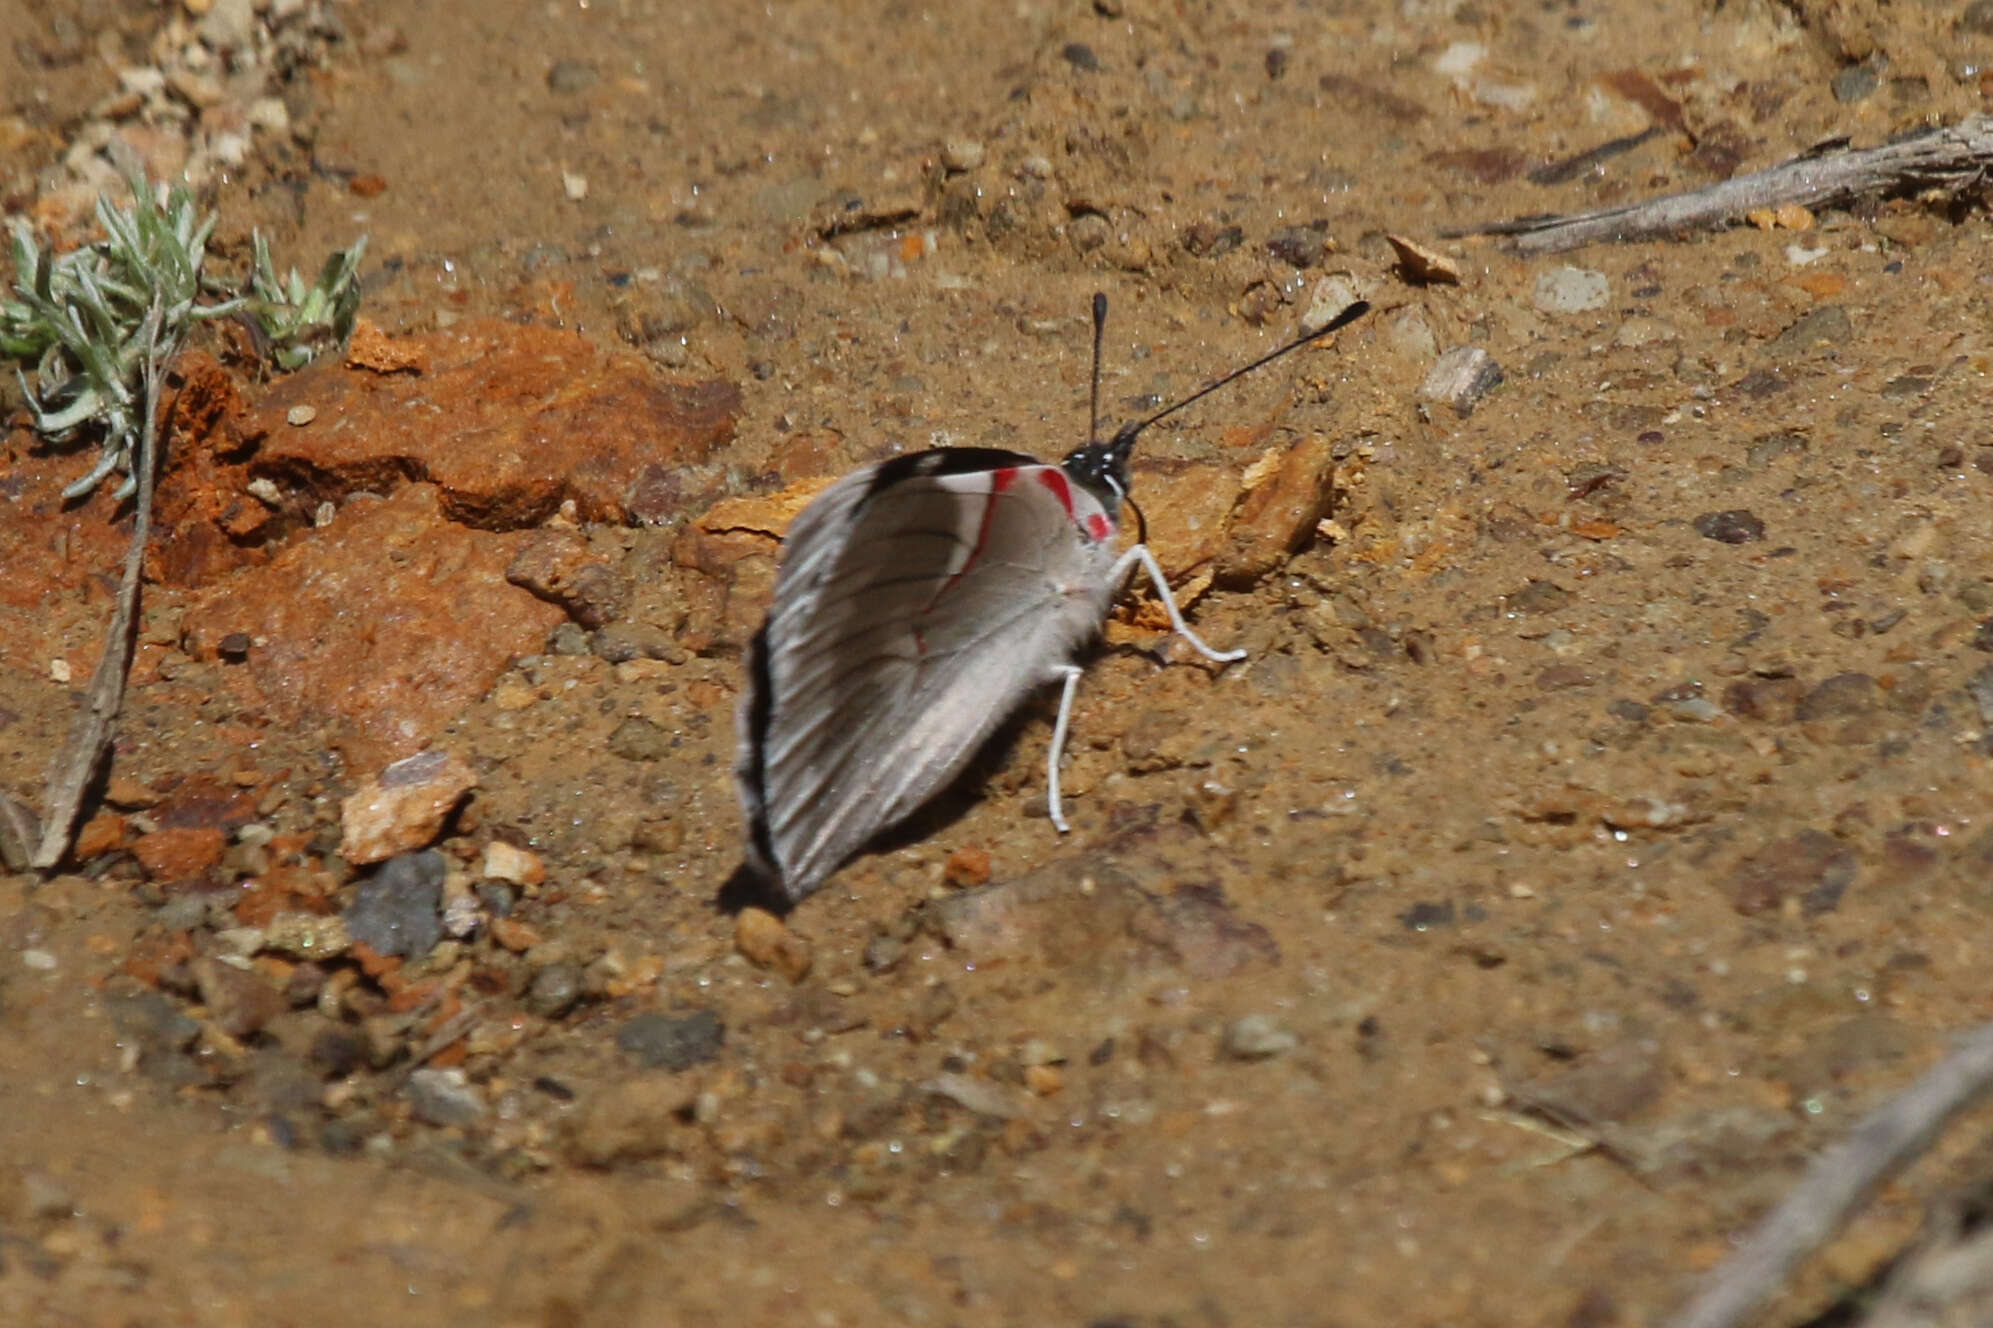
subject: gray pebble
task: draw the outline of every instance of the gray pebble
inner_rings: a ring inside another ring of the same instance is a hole
[[[1242,1016],[1228,1024],[1223,1035],[1223,1050],[1228,1057],[1238,1060],[1259,1060],[1278,1056],[1297,1048],[1299,1039],[1269,1015],[1255,1013]]]
[[[1854,333],[1851,319],[1846,309],[1840,306],[1827,306],[1811,311],[1797,320],[1769,344],[1768,352],[1775,357],[1788,357],[1843,345],[1852,340]]]
[[[411,957],[425,956],[442,938],[441,907],[442,887],[448,870],[444,857],[433,849],[399,856],[387,860],[372,876],[361,882],[343,917],[350,937],[383,955]]]
[[[201,926],[205,917],[207,905],[205,895],[191,892],[175,895],[157,910],[154,915],[155,922],[164,930],[171,932],[195,930]]]
[[[1297,269],[1305,269],[1320,261],[1324,253],[1326,228],[1313,226],[1295,226],[1281,229],[1272,234],[1266,244],[1267,252]]]
[[[686,654],[669,631],[654,624],[623,620],[603,627],[593,635],[593,649],[598,656],[610,663],[622,663],[639,658],[660,659],[675,663],[683,662]]]
[[[563,621],[555,627],[549,638],[549,650],[556,655],[577,656],[591,653],[591,645],[587,632],[577,622]]]
[[[716,1012],[705,1008],[682,1016],[652,1013],[637,1016],[626,1022],[616,1033],[617,1046],[645,1067],[678,1071],[717,1058],[724,1040],[725,1027]]]
[[[1701,514],[1693,520],[1694,529],[1705,538],[1733,545],[1763,540],[1765,533],[1764,522],[1747,509],[1732,509]]]
[[[1097,72],[1101,66],[1097,55],[1089,45],[1073,41],[1062,48],[1062,57],[1076,69],[1087,72]]]
[[[1993,663],[1981,667],[1967,682],[1965,689],[1978,710],[1983,725],[1993,726]]]
[[[1868,713],[1878,708],[1882,700],[1881,688],[1871,676],[1857,672],[1847,672],[1829,678],[1818,685],[1801,700],[1795,715],[1801,722]]]
[[[961,136],[952,136],[944,141],[942,148],[942,163],[948,170],[959,173],[973,171],[983,163],[987,151],[981,141]]]
[[[484,1116],[486,1108],[481,1091],[469,1081],[461,1069],[423,1068],[410,1074],[405,1090],[412,1112],[420,1120],[436,1126],[467,1126],[475,1123]]]
[[[905,942],[887,933],[875,933],[867,943],[863,957],[864,966],[875,972],[883,972],[889,970],[899,963],[905,953]]]
[[[1480,347],[1461,346],[1450,349],[1440,356],[1418,390],[1422,399],[1449,404],[1460,418],[1466,418],[1484,396],[1503,381],[1503,370],[1489,353]]]
[[[573,95],[588,91],[599,82],[599,72],[589,63],[577,60],[560,60],[550,68],[546,77],[547,86],[553,92],[560,95]]]
[[[671,738],[667,730],[654,722],[642,717],[631,717],[618,726],[609,737],[608,748],[611,753],[626,760],[648,762],[662,760],[669,754]]]
[[[582,993],[582,971],[577,965],[570,963],[555,963],[541,969],[534,975],[525,999],[526,1008],[535,1015],[550,1019],[559,1018],[573,1008]]]
[[[1835,99],[1844,104],[1853,104],[1866,99],[1876,91],[1880,81],[1880,71],[1872,62],[1866,62],[1841,69],[1830,82]]]
[[[1532,301],[1537,310],[1548,313],[1572,313],[1600,309],[1608,303],[1610,287],[1607,277],[1601,272],[1569,266],[1563,266],[1541,274],[1534,285]]]

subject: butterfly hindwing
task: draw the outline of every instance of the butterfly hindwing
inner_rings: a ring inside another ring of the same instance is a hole
[[[1054,675],[1096,628],[1111,593],[1102,569],[1111,559],[1112,520],[1057,469],[1019,454],[983,449],[943,449],[900,458],[856,472],[820,495],[789,530],[775,602],[751,655],[739,775],[761,864],[792,900],[803,897],[876,834],[910,814],[954,777],[1028,692]]]

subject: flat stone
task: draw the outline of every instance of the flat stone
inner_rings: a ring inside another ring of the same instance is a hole
[[[1222,1050],[1228,1058],[1244,1061],[1269,1059],[1295,1049],[1299,1044],[1299,1038],[1271,1016],[1257,1013],[1241,1016],[1227,1025],[1222,1038]]]
[[[1854,336],[1852,319],[1843,306],[1823,306],[1802,316],[1770,343],[1768,350],[1773,356],[1784,358],[1815,353],[1847,344]]]
[[[1628,1120],[1652,1106],[1666,1086],[1666,1067],[1659,1041],[1647,1036],[1629,1036],[1587,1056],[1572,1067],[1544,1077],[1508,1086],[1509,1095],[1517,1104],[1535,1109],[1568,1126],[1584,1127]]]
[[[371,863],[428,846],[439,834],[448,816],[477,782],[477,776],[463,760],[444,750],[429,750],[394,763],[341,802],[341,855],[356,865]]]
[[[428,365],[423,373],[379,374],[326,359],[278,380],[241,427],[246,440],[260,444],[251,471],[301,495],[306,509],[322,501],[340,502],[354,492],[387,493],[411,480],[437,484],[443,510],[454,520],[495,531],[535,526],[571,500],[579,520],[622,523],[665,519],[674,512],[656,509],[661,491],[667,502],[718,477],[687,475],[733,435],[740,391],[726,380],[662,381],[641,357],[607,354],[576,333],[476,317],[436,332],[403,339]],[[299,403],[317,407],[317,420],[306,430],[284,425],[289,409]]]
[[[1732,509],[1703,513],[1694,518],[1693,525],[1696,531],[1706,538],[1728,544],[1738,544],[1759,541],[1764,538],[1765,528],[1761,519],[1747,509]]]
[[[717,1013],[709,1009],[702,1009],[682,1016],[657,1012],[639,1015],[627,1021],[615,1034],[618,1047],[646,1068],[680,1071],[716,1058],[724,1041],[725,1027]]]
[[[1442,354],[1427,375],[1419,390],[1420,398],[1449,405],[1461,419],[1468,417],[1481,399],[1503,381],[1503,371],[1489,352],[1480,347],[1456,346]]]
[[[1608,278],[1601,272],[1569,266],[1562,266],[1542,273],[1538,278],[1532,291],[1532,302],[1538,310],[1548,313],[1569,313],[1590,311],[1605,307],[1609,300],[1610,286]]]
[[[742,910],[736,920],[735,945],[741,954],[759,967],[772,970],[792,983],[798,982],[809,972],[812,962],[812,952],[808,940],[789,929],[781,919],[762,909],[749,907]]]
[[[1740,863],[1733,874],[1729,886],[1733,906],[1739,914],[1756,915],[1780,909],[1788,898],[1797,898],[1802,915],[1810,917],[1833,911],[1857,876],[1857,859],[1854,851],[1823,831],[1808,829],[1769,846]]]
[[[487,1109],[481,1090],[469,1082],[463,1070],[455,1068],[422,1068],[410,1074],[404,1092],[416,1118],[430,1124],[440,1126],[469,1126],[482,1119]]]
[[[1880,686],[1870,675],[1854,672],[1838,674],[1820,683],[1799,702],[1795,713],[1797,720],[1806,721],[1870,713],[1881,705],[1883,695]]]
[[[534,532],[521,547],[506,570],[506,580],[563,609],[582,627],[596,629],[621,618],[628,607],[633,590],[627,578],[594,556],[585,538],[573,530],[551,529]]]
[[[522,537],[469,530],[444,518],[440,492],[432,485],[409,485],[388,499],[350,503],[329,526],[289,546],[265,566],[248,569],[214,585],[187,611],[182,642],[198,659],[218,659],[222,639],[238,631],[261,643],[224,680],[249,703],[267,707],[277,722],[296,728],[323,725],[352,765],[371,769],[421,750],[467,704],[488,692],[514,657],[537,651],[563,613],[502,579]]]
[[[1335,462],[1331,442],[1326,435],[1310,434],[1296,441],[1283,452],[1270,452],[1246,472],[1247,486],[1225,524],[1229,541],[1214,570],[1218,579],[1231,585],[1254,581],[1274,570],[1310,541],[1331,503]]]
[[[187,885],[205,881],[220,863],[226,847],[223,831],[213,827],[161,828],[138,838],[132,850],[151,881],[169,885]]]
[[[231,1037],[239,1039],[253,1035],[272,1020],[285,1013],[288,1005],[280,991],[259,973],[203,955],[194,959],[190,965],[201,999],[215,1025]]]
[[[1214,563],[1227,550],[1230,512],[1239,495],[1239,478],[1233,467],[1215,463],[1143,458],[1137,454],[1130,485],[1148,520],[1150,547],[1172,581]]]
[[[351,940],[365,944],[381,955],[411,957],[425,956],[442,938],[442,889],[448,868],[442,855],[432,850],[393,858],[360,883],[342,917]]]

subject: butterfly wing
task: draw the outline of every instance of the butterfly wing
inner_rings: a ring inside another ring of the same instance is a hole
[[[822,494],[792,525],[772,609],[752,648],[738,775],[760,865],[792,900],[804,897],[879,831],[906,817],[951,780],[1030,690],[1050,678],[1096,628],[1111,596],[1106,574],[1113,550],[1074,521],[1098,516],[1098,504],[1067,486],[1057,469],[1014,453],[937,450],[858,471]]]

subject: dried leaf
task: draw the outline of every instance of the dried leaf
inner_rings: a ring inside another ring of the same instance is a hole
[[[1384,236],[1398,256],[1398,271],[1409,284],[1418,285],[1444,284],[1460,285],[1461,273],[1458,265],[1451,257],[1404,236],[1388,233]]]

